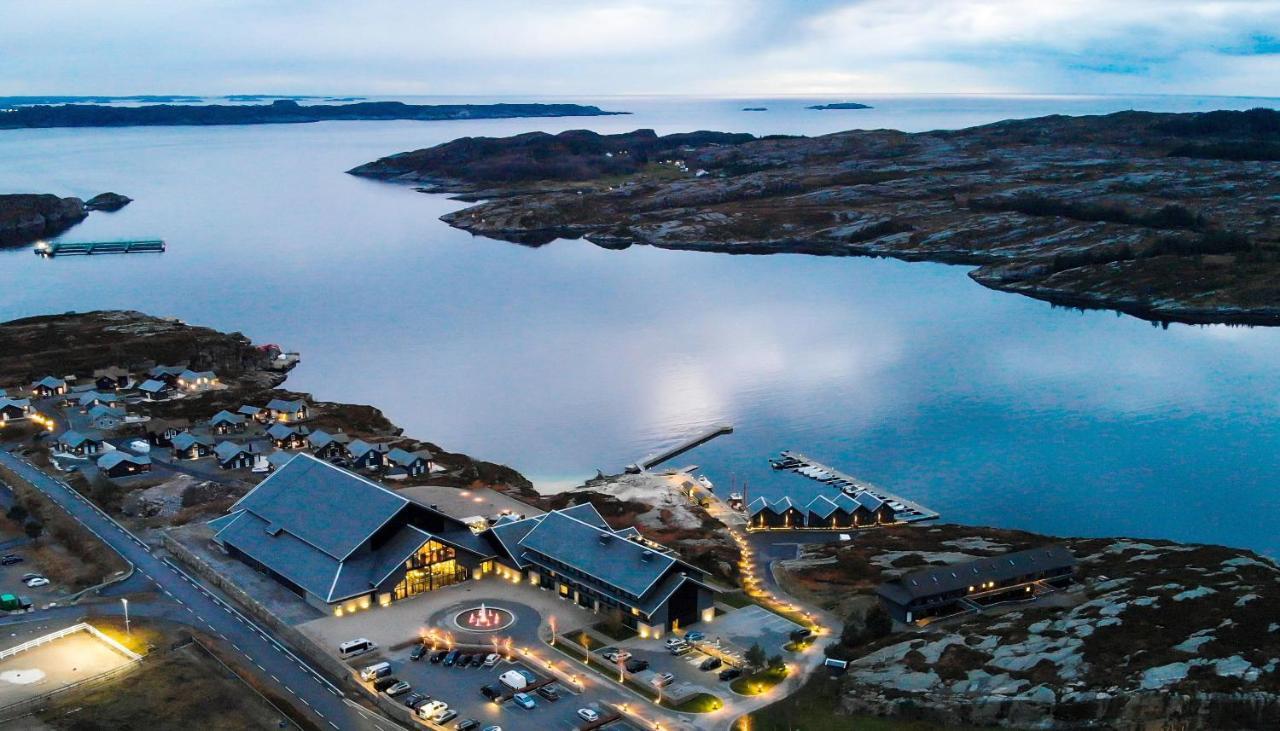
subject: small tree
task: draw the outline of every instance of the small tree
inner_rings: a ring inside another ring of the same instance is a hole
[[[20,504],[16,503],[10,507],[6,514],[8,518],[17,522],[22,522],[27,518],[28,514],[27,509]]]
[[[892,632],[893,626],[892,619],[878,602],[868,610],[865,619],[867,641],[871,641],[888,636]]]
[[[785,665],[785,660],[780,654],[776,654],[768,659],[768,668],[772,670],[777,670],[783,668]]]
[[[751,666],[757,668],[764,666],[766,659],[766,653],[758,643],[754,643],[747,651],[744,656],[747,663]]]
[[[29,521],[24,524],[24,532],[27,536],[29,538],[34,541],[40,537],[43,531],[43,526],[35,521]]]

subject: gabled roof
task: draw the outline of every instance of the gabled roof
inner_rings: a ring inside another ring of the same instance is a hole
[[[237,410],[238,414],[251,417],[259,414],[264,411],[263,407],[248,405],[241,405]]]
[[[213,440],[207,436],[201,435],[195,435],[188,431],[184,431],[176,435],[170,440],[173,447],[179,450],[186,450],[197,444],[212,446]]]
[[[90,442],[101,442],[101,440],[90,437],[73,430],[69,430],[58,437],[58,442],[74,448],[83,444]]]
[[[1064,545],[1052,544],[1046,546],[944,566],[934,566],[906,573],[897,579],[886,582],[877,588],[877,594],[904,606],[912,599],[965,590],[986,581],[1005,581],[1045,571],[1076,566],[1076,559]]]
[[[327,599],[341,566],[339,560],[285,530],[277,530],[278,526],[249,510],[240,510],[234,519],[226,522],[216,535],[217,540],[236,549],[314,595]],[[286,467],[264,480],[259,487],[285,471]]]
[[[789,497],[783,497],[769,504],[768,509],[776,514],[782,514],[789,510],[796,508]]]
[[[322,430],[317,430],[306,437],[308,442],[313,449],[318,449],[333,443],[345,444],[349,441],[349,437],[344,433],[331,434]]]
[[[361,545],[379,528],[390,520],[408,503],[406,499],[373,482],[304,453],[297,455],[238,501],[233,508],[246,510],[292,534],[335,559],[341,560]]]
[[[235,414],[225,410],[221,410],[210,419],[210,425],[218,425],[223,423],[235,425],[245,423],[245,417],[239,414]]]
[[[554,511],[544,515],[538,525],[519,542],[525,550],[522,558],[538,563],[539,555],[572,567],[604,584],[636,597],[643,595],[675,561],[669,556],[651,550],[636,542],[617,536],[613,531],[597,527],[560,511]]]
[[[130,462],[137,465],[149,465],[151,462],[150,457],[146,455],[136,455],[119,450],[114,450],[100,457],[97,461],[97,466],[101,469],[107,470],[124,462]]]
[[[885,501],[870,493],[865,491],[861,491],[852,498],[859,504],[865,507],[869,510],[873,512],[885,505]]]
[[[120,408],[107,406],[102,403],[91,408],[87,413],[90,418],[95,420],[104,417],[122,418],[126,415],[126,411]]]
[[[747,511],[749,515],[754,515],[762,511],[768,507],[768,501],[763,497],[757,497],[750,502],[747,507]]]
[[[47,388],[56,389],[66,387],[66,382],[62,379],[57,378],[53,376],[47,376],[33,384],[34,387],[42,386]]]
[[[394,464],[406,467],[419,460],[427,461],[431,458],[427,452],[412,452],[399,448],[393,448],[387,453],[387,457],[390,462]]]
[[[842,492],[833,499],[839,509],[851,514],[860,507],[859,503],[847,494]]]
[[[82,406],[98,401],[112,402],[120,400],[114,395],[109,395],[94,391],[88,391],[78,395],[78,403]]]
[[[245,446],[229,441],[222,441],[217,444],[214,449],[215,454],[219,462],[228,462],[234,459],[242,453],[246,454],[250,454],[248,450]]]
[[[358,458],[370,451],[384,451],[385,445],[381,444],[373,444],[360,440],[355,440],[350,443],[347,448],[353,457]]]
[[[825,519],[837,510],[837,506],[835,502],[823,495],[819,495],[812,500],[806,507],[806,512],[813,514]]]
[[[273,411],[289,413],[295,413],[301,411],[305,406],[305,401],[301,400],[294,400],[272,399],[267,405],[267,409]]]
[[[149,379],[138,385],[138,390],[143,392],[154,393],[160,392],[169,389],[170,387],[166,382],[154,379]]]
[[[0,394],[0,409],[11,406],[27,411],[30,407],[30,399],[23,399],[7,398]]]
[[[543,516],[540,515],[528,518],[495,524],[488,532],[507,556],[520,568],[524,568],[526,562],[522,561],[520,557],[522,550],[520,542],[531,531],[537,526]]]
[[[185,381],[194,381],[200,379],[204,379],[211,380],[216,379],[216,374],[212,371],[203,371],[183,370],[178,376],[179,379]]]
[[[604,519],[595,506],[589,502],[583,502],[583,503],[562,509],[557,512],[564,514],[574,518],[594,527],[612,532],[613,530]]]
[[[186,370],[186,366],[176,366],[158,365],[148,370],[148,375],[154,378],[165,376],[177,376]]]
[[[297,433],[296,429],[288,425],[276,423],[266,430],[267,435],[274,439],[281,440],[289,438]]]

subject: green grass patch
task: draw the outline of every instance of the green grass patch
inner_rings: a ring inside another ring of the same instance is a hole
[[[756,603],[742,591],[735,592],[727,592],[718,597],[718,600],[729,606],[736,608],[742,608]]]
[[[716,711],[723,707],[723,702],[720,698],[708,693],[700,693],[687,699],[681,703],[674,705],[664,701],[663,705],[679,712],[696,713],[708,713]]]
[[[607,622],[600,622],[592,628],[616,641],[624,641],[635,637],[637,634],[636,630],[625,625],[614,624]]]
[[[744,695],[756,695],[766,692],[787,678],[788,673],[785,667],[780,668],[769,668],[750,675],[745,675],[732,681],[730,687],[734,692]]]

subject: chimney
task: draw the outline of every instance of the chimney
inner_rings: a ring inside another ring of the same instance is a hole
[[[599,537],[599,543],[602,545],[607,545],[610,541],[612,536],[607,533],[601,533]]]
[[[654,552],[650,550],[645,550],[641,556],[641,560],[646,562],[650,560],[654,554]]]

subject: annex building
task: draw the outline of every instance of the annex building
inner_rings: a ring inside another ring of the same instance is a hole
[[[274,472],[230,508],[229,513],[210,522],[216,543],[232,556],[275,579],[316,607],[332,614],[386,604],[489,575],[549,590],[592,611],[617,611],[628,625],[647,635],[659,635],[675,626],[684,626],[712,616],[715,590],[706,583],[706,573],[644,538],[634,528],[613,531],[590,503],[527,518],[507,517],[492,526],[478,525],[409,499],[377,483],[301,452]]]

